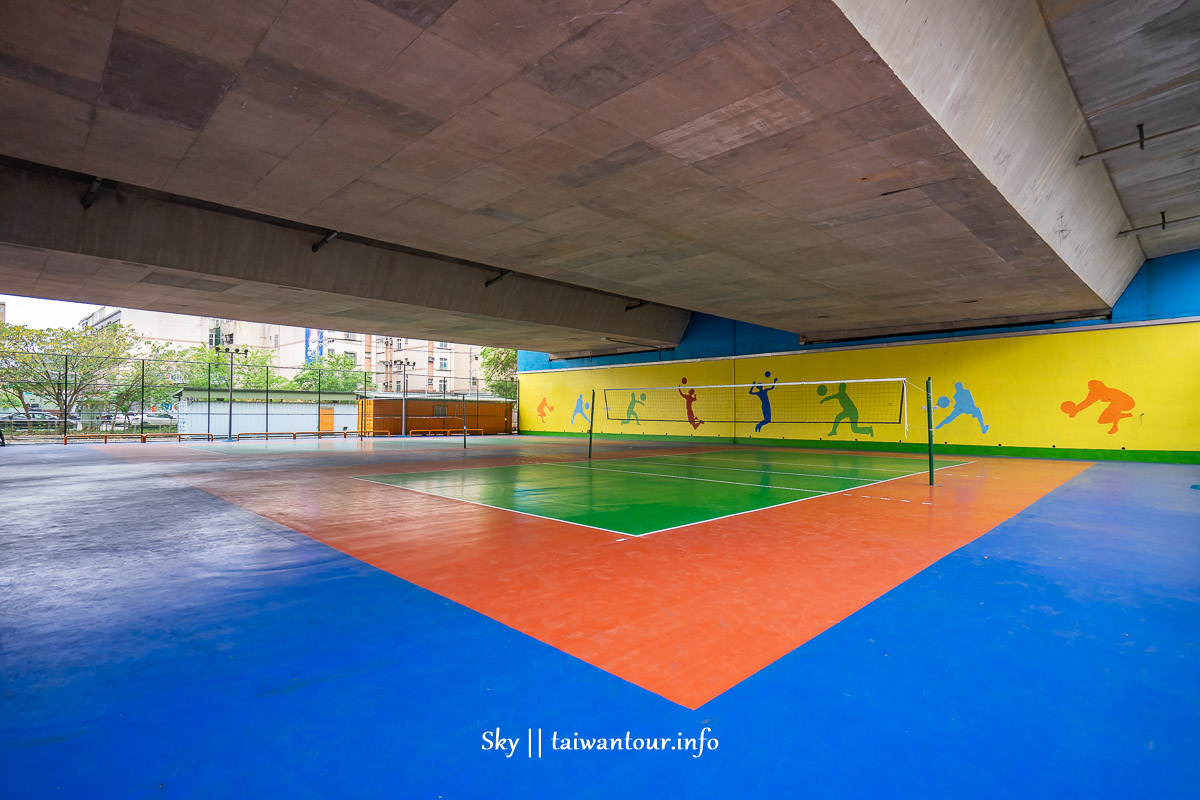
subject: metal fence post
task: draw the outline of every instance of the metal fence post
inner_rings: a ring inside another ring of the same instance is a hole
[[[233,406],[234,396],[233,392],[234,382],[234,366],[232,349],[227,348],[229,352],[230,365],[229,374],[228,405],[228,441],[234,441],[233,426]]]
[[[145,434],[145,359],[140,359],[140,366],[141,375],[140,384],[140,397],[139,432]]]
[[[67,398],[69,387],[69,355],[64,353],[63,385],[62,394],[62,401],[60,411],[62,418],[63,436],[67,436],[68,403]]]
[[[269,433],[269,409],[270,399],[269,395],[270,373],[270,365],[264,367],[266,378],[265,393],[264,416],[264,432]]]

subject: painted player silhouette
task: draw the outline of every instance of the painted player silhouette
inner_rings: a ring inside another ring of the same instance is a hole
[[[621,421],[621,425],[625,425],[634,420],[640,427],[640,419],[635,410],[637,405],[645,405],[646,394],[642,393],[639,400],[636,394],[631,392],[631,400],[627,409],[626,418]]]
[[[771,423],[771,410],[770,401],[767,393],[773,389],[778,380],[777,376],[769,386],[764,386],[755,381],[749,391],[750,394],[757,395],[761,403],[762,415],[762,420],[756,424],[755,432],[759,432],[764,425]],[[765,378],[771,377],[771,373],[768,370],[765,374]]]
[[[684,399],[686,404],[686,412],[689,424],[695,429],[704,423],[696,417],[693,407],[698,395],[693,387],[686,394],[681,387],[677,387],[677,390]],[[686,385],[687,381],[686,377],[681,379],[682,384]]]
[[[576,416],[582,416],[584,420],[590,422],[591,421],[586,412],[590,407],[589,403],[584,402],[582,393],[580,394],[577,400],[572,416],[570,425],[574,425],[575,423]]]
[[[951,411],[934,429],[939,429],[952,421],[959,416],[965,414],[976,418],[980,425],[982,433],[987,433],[989,427],[985,424],[981,410],[977,407],[970,392],[965,388],[961,382],[956,382],[954,394],[953,407]],[[949,400],[945,397],[940,397],[937,404],[941,408],[946,408],[949,404]]]
[[[540,417],[544,425],[545,422],[545,413],[554,411],[554,407],[548,404],[547,398],[543,397],[536,410],[537,415]]]
[[[859,415],[857,408],[849,397],[846,388],[846,383],[840,383],[836,393],[826,396],[828,389],[823,385],[818,386],[817,393],[822,396],[821,403],[836,399],[840,404],[842,409],[834,418],[832,431],[827,435],[832,436],[837,435],[838,426],[843,421],[848,421],[853,432],[873,436],[873,428],[869,426],[862,426],[858,425]]]
[[[1132,417],[1130,411],[1135,405],[1134,399],[1124,392],[1108,387],[1099,380],[1090,380],[1088,384],[1088,393],[1084,400],[1077,404],[1069,400],[1062,403],[1060,409],[1073,418],[1081,411],[1096,402],[1107,403],[1107,407],[1101,412],[1097,420],[1099,424],[1112,424],[1108,434],[1117,434],[1120,420]]]

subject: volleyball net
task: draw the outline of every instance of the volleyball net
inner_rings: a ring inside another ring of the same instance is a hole
[[[905,378],[858,379],[792,382],[781,382],[768,378],[748,384],[692,385],[682,382],[678,386],[604,389],[607,419],[624,422],[629,420],[690,423],[694,427],[706,423],[785,423],[838,424],[845,422],[857,427],[882,425],[906,425],[907,404]]]

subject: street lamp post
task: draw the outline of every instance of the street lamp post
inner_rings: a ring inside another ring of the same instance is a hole
[[[234,374],[234,355],[248,355],[249,351],[248,347],[239,348],[223,347],[219,346],[213,346],[217,353],[223,352],[229,354],[229,378],[228,401],[228,418],[227,441],[235,441],[233,430],[233,396]]]
[[[416,366],[416,362],[406,359],[401,359],[400,364],[402,371],[402,426],[401,435],[406,437],[407,433],[406,413],[407,393],[407,369]]]

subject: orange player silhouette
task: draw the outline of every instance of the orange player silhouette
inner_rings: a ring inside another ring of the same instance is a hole
[[[1090,380],[1088,384],[1088,393],[1084,400],[1077,404],[1069,400],[1062,403],[1060,409],[1073,418],[1081,411],[1096,402],[1109,404],[1100,414],[1097,420],[1099,424],[1112,424],[1108,434],[1118,433],[1119,420],[1134,416],[1128,411],[1136,405],[1134,399],[1124,392],[1108,387],[1099,380]]]
[[[677,390],[684,399],[686,403],[686,413],[688,418],[688,422],[692,425],[693,429],[698,429],[704,422],[696,417],[694,411],[693,406],[697,398],[696,390],[692,388],[685,394],[679,386]],[[687,379],[683,377],[682,383],[686,385]]]
[[[546,398],[544,396],[537,407],[536,412],[541,419],[542,422],[545,423],[545,413],[554,411],[554,407],[549,405]]]

